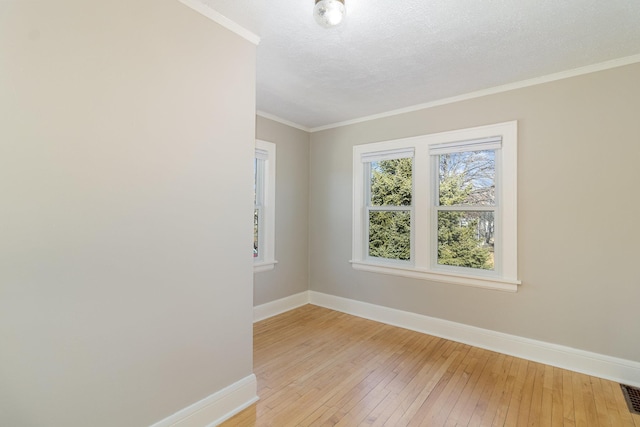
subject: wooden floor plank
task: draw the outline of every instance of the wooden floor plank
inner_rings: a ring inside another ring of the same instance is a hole
[[[514,358],[505,355],[503,361],[499,375],[497,378],[486,410],[480,422],[479,426],[491,426],[500,412],[500,409],[502,405],[501,401],[505,400],[509,392],[509,384],[508,382],[511,368]]]
[[[491,364],[489,367],[489,374],[484,383],[484,387],[480,391],[479,397],[471,415],[468,425],[471,426],[479,426],[487,410],[493,410],[488,406],[490,405],[491,397],[498,381],[506,355],[497,353],[493,353],[491,359]]]
[[[576,427],[588,427],[589,423],[589,418],[587,414],[587,408],[585,405],[585,397],[583,393],[583,388],[582,379],[580,374],[572,371],[571,375],[571,379],[573,391],[573,400],[574,404],[575,416]]]
[[[562,370],[558,368],[552,368],[553,370],[552,402],[551,417],[551,425],[554,427],[559,427],[564,425],[564,412],[563,389],[563,383]]]
[[[465,346],[464,358],[460,360],[450,378],[443,386],[442,391],[435,393],[427,399],[415,414],[415,421],[411,424],[420,425],[442,425],[457,402],[459,395],[459,390],[465,386],[471,375],[478,360],[474,355],[479,349],[467,346]]]
[[[541,404],[539,419],[539,425],[542,427],[552,425],[553,413],[553,384],[554,378],[553,371],[554,371],[553,367],[547,365],[543,365],[544,372],[543,377]],[[531,415],[529,420],[532,420]]]
[[[531,409],[533,397],[534,386],[536,378],[537,366],[536,362],[529,362],[525,379],[522,390],[521,398],[519,403],[518,420],[516,425],[520,426],[524,426],[528,425]]]
[[[312,305],[299,308],[254,324],[254,372],[258,380],[258,402],[225,422],[222,427],[394,426],[534,426],[567,426],[640,427],[640,416],[630,413],[617,383],[540,364],[352,316]]]
[[[404,417],[405,413],[410,410],[415,401],[420,399],[421,392],[430,393],[439,382],[451,363],[458,356],[459,352],[453,351],[455,344],[451,343],[446,343],[451,345],[442,346],[440,352],[432,356],[436,362],[434,363],[425,363],[422,368],[412,378],[405,386],[397,399],[397,403],[396,408],[384,425],[390,425],[397,426],[406,425],[408,421]]]
[[[598,418],[592,385],[590,377],[586,375],[582,374],[577,374],[580,379],[583,393],[583,397],[586,416],[587,422],[587,426],[591,427],[598,426]]]
[[[571,427],[576,426],[576,411],[574,403],[573,389],[572,372],[564,370],[562,371],[563,379],[563,392],[564,422],[564,426]]]
[[[635,427],[631,414],[627,409],[626,402],[624,398],[619,384],[602,379],[600,379],[601,384],[605,396],[605,400],[612,422],[612,426]]]
[[[550,425],[550,418],[543,417],[544,410],[542,404],[544,389],[544,382],[545,366],[536,362],[535,366],[536,368],[532,390],[531,402],[527,425],[531,426],[546,425]]]
[[[597,425],[605,427],[615,427],[620,424],[612,424],[610,415],[607,406],[606,397],[602,386],[599,378],[590,377],[589,378],[593,392],[598,421]]]
[[[521,365],[524,361],[518,358],[513,358],[506,382],[495,412],[491,426],[504,426],[505,424],[509,409],[509,405],[511,401],[517,381],[517,376]]]
[[[454,406],[448,415],[444,425],[466,425],[472,414],[473,409],[477,401],[479,387],[481,387],[484,376],[488,374],[487,365],[490,365],[491,356],[495,354],[491,352],[480,351],[475,353],[476,362],[474,370],[470,372],[470,377],[463,388],[460,390],[460,394]],[[478,384],[480,381],[480,386]]]
[[[611,383],[611,385],[613,392],[612,394],[615,401],[619,410],[620,415],[622,419],[627,425],[635,427],[640,427],[640,415],[634,414],[629,411],[628,406],[623,393],[619,384]],[[607,381],[604,379],[603,383]]]
[[[447,371],[453,365],[455,361],[460,359],[461,351],[457,350],[448,356],[446,360],[439,366],[437,370],[430,375],[428,380],[424,386],[423,380],[420,380],[414,385],[414,389],[420,392],[415,397],[400,419],[395,425],[408,425],[411,420],[416,416],[416,414],[439,384],[446,384],[448,380],[445,380]]]
[[[519,368],[515,378],[515,381],[513,385],[513,389],[504,425],[507,426],[516,426],[520,417],[520,413],[521,403],[523,399],[523,391],[527,374],[529,362],[525,360],[519,360]]]

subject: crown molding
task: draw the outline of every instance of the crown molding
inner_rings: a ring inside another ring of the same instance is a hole
[[[530,79],[485,89],[456,96],[385,112],[317,127],[308,129],[312,133],[330,129],[369,121],[444,105],[509,91],[583,75],[606,70],[637,63],[640,63],[640,54],[639,54],[603,62]]]
[[[311,129],[305,126],[286,120],[274,115],[258,110],[255,115],[277,122],[309,133]]]
[[[203,15],[229,30],[244,38],[253,44],[257,46],[260,42],[260,37],[233,21],[226,17],[207,5],[198,0],[178,0],[183,4]]]

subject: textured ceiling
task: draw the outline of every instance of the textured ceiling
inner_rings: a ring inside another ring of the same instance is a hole
[[[198,0],[261,37],[257,50],[257,107],[260,111],[311,129],[403,108],[629,56],[640,54],[640,0],[392,0],[346,0],[347,14],[343,25],[326,30],[317,25],[312,16],[314,0]]]

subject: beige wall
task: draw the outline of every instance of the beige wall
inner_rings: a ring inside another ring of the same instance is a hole
[[[9,1],[0,2],[0,344],[0,426],[142,426],[151,424],[252,374],[252,259],[247,249],[251,245],[252,191],[251,169],[255,132],[255,46],[173,0],[49,1]]]
[[[309,133],[262,117],[257,115],[256,138],[276,143],[276,214],[275,255],[278,262],[273,270],[254,274],[254,304],[259,305],[308,290],[308,197],[309,151]]]
[[[610,70],[311,134],[310,162],[310,289],[330,294],[449,320],[488,329],[640,362],[640,342],[637,331],[640,282],[637,265],[640,236],[640,166],[640,63]],[[519,274],[523,283],[518,293],[509,293],[354,271],[349,264],[351,252],[352,145],[489,124],[518,119],[519,127],[518,190],[519,194]]]

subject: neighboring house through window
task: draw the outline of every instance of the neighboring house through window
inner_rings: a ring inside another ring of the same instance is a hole
[[[256,145],[254,163],[254,238],[253,246],[254,272],[266,271],[273,269],[276,263],[275,256],[275,184],[276,162],[276,147],[273,143],[257,140]]]
[[[519,283],[517,276],[517,125],[516,121],[411,138],[354,146],[353,172],[354,192],[353,221],[353,267],[357,269],[451,283],[514,291]]]

